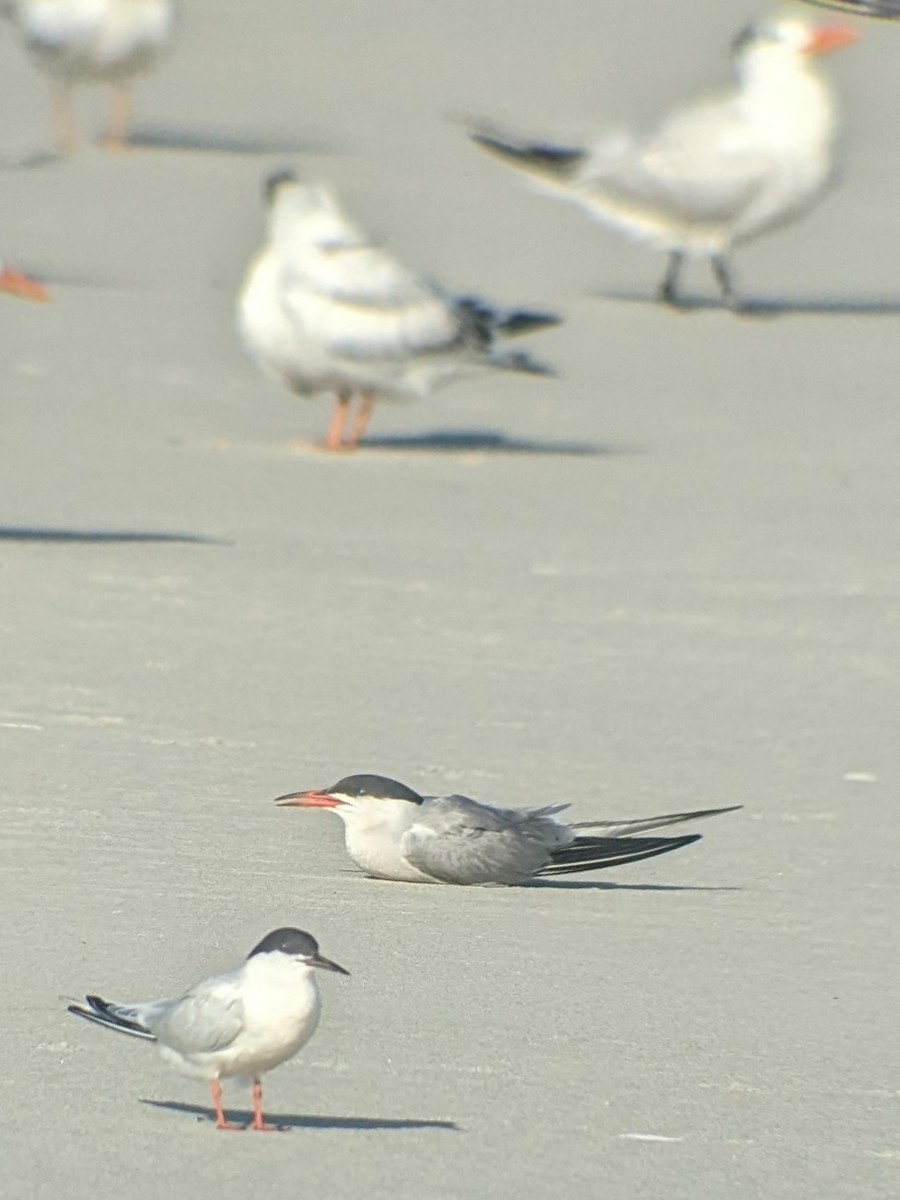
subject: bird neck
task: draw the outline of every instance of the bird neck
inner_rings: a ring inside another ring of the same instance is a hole
[[[768,48],[766,52],[747,56],[741,64],[739,71],[741,86],[740,102],[746,118],[755,124],[765,126],[770,133],[781,139],[806,143],[830,139],[834,118],[834,108],[830,87],[809,58]]]

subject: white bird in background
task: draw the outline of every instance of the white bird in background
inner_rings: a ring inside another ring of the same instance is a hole
[[[678,278],[685,258],[709,258],[725,304],[738,308],[728,262],[733,247],[788,222],[808,210],[824,191],[832,173],[832,145],[837,125],[830,86],[815,67],[816,57],[856,41],[859,34],[842,25],[817,26],[794,17],[749,26],[734,41],[735,90],[674,112],[654,132],[640,139],[626,135],[606,139],[589,148],[570,148],[512,137],[485,124],[470,131],[475,143],[528,174],[555,194],[576,203],[604,225],[670,255],[659,298],[669,304],[679,304]]]
[[[590,821],[566,824],[557,815],[570,806],[561,803],[537,808],[508,809],[487,805],[460,795],[424,797],[394,779],[368,774],[346,777],[327,789],[290,793],[275,800],[277,805],[307,808],[325,808],[335,812],[344,822],[346,850],[355,864],[372,877],[409,882],[458,884],[519,884],[536,877],[562,875],[610,867],[659,855],[696,841],[700,835],[641,838],[632,835],[691,820],[732,811],[739,806],[623,821]],[[581,829],[598,829],[602,836],[580,834]]]
[[[115,1031],[156,1042],[163,1058],[181,1072],[210,1082],[217,1129],[234,1129],[223,1112],[220,1079],[234,1077],[252,1082],[253,1117],[249,1127],[263,1132],[275,1128],[264,1123],[261,1076],[293,1057],[314,1034],[320,1017],[320,1000],[315,977],[316,968],[348,974],[345,969],[319,954],[317,941],[308,933],[292,928],[278,928],[262,939],[239,968],[202,980],[178,998],[126,1004],[111,1002],[94,995],[68,1006],[68,1012]]]
[[[14,15],[24,44],[37,66],[51,77],[53,84],[53,113],[59,152],[72,154],[77,142],[73,92],[79,85],[107,85],[112,89],[106,140],[107,149],[122,150],[126,144],[131,115],[131,85],[134,79],[152,71],[170,44],[175,20],[172,0],[15,0]]]
[[[501,311],[474,297],[453,298],[411,271],[371,240],[346,217],[329,185],[300,183],[291,172],[281,172],[266,181],[269,210],[267,242],[248,270],[239,302],[239,330],[248,349],[265,372],[298,395],[335,394],[338,400],[324,445],[331,450],[357,446],[365,431],[376,398],[421,398],[440,385],[486,369],[500,369],[536,374],[553,373],[526,354],[505,349],[501,340],[558,323],[556,315],[526,311]],[[344,435],[353,397],[360,398],[349,435]]]
[[[18,298],[41,302],[47,302],[51,299],[50,294],[43,284],[25,273],[0,263],[0,291],[9,294]]]

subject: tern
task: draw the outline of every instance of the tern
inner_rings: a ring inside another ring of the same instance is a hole
[[[733,54],[737,85],[731,93],[696,103],[670,115],[648,137],[612,136],[587,149],[530,141],[483,124],[470,131],[476,144],[530,175],[543,188],[580,206],[601,223],[668,255],[668,266],[658,294],[661,301],[678,306],[680,273],[686,257],[709,259],[725,305],[739,309],[729,260],[733,247],[789,222],[807,211],[823,193],[832,176],[832,147],[837,125],[830,86],[814,66],[817,57],[855,42],[859,35],[844,25],[815,25],[793,17],[748,26],[734,41]]]
[[[68,1006],[68,1011],[106,1028],[156,1042],[163,1058],[183,1073],[209,1081],[218,1129],[241,1128],[228,1122],[222,1107],[221,1078],[238,1077],[252,1082],[253,1117],[249,1127],[263,1132],[273,1129],[263,1118],[261,1076],[294,1056],[314,1034],[320,1017],[320,999],[315,977],[316,968],[349,975],[344,968],[319,954],[317,940],[307,932],[287,927],[271,931],[253,949],[243,964],[230,972],[204,979],[178,998],[123,1004],[92,995]]]
[[[172,0],[15,0],[11,8],[24,44],[35,64],[53,80],[53,112],[59,151],[66,155],[73,153],[77,142],[73,92],[78,85],[106,85],[112,88],[106,142],[108,150],[122,150],[126,144],[131,112],[130,84],[136,78],[151,71],[168,48],[173,32],[175,20]]]
[[[525,354],[503,348],[503,339],[560,323],[555,315],[525,311],[501,311],[474,297],[452,297],[411,271],[371,240],[345,216],[330,185],[301,183],[292,172],[280,172],[267,180],[265,190],[269,208],[267,242],[249,268],[239,301],[238,323],[245,345],[263,370],[297,395],[335,394],[338,400],[324,445],[331,450],[356,447],[362,439],[376,398],[407,399],[425,396],[438,386],[489,368],[543,375],[554,373]],[[360,398],[348,436],[344,434],[354,396]]]
[[[19,298],[40,302],[48,302],[51,297],[47,289],[37,280],[19,270],[0,263],[0,291]]]
[[[350,775],[327,789],[296,792],[281,796],[274,802],[280,806],[331,809],[344,821],[346,850],[355,864],[372,877],[410,882],[466,885],[523,883],[529,879],[594,870],[652,857],[694,842],[700,835],[642,838],[633,835],[693,819],[734,811],[738,806],[624,821],[591,821],[566,824],[557,815],[570,806],[565,803],[534,808],[510,809],[490,806],[461,795],[424,797],[400,782],[373,774]],[[599,829],[600,835],[581,835],[581,829]]]

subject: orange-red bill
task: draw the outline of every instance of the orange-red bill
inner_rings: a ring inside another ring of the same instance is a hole
[[[812,30],[807,48],[807,53],[814,55],[826,54],[846,47],[859,41],[861,36],[856,30],[842,24],[836,23],[816,27]]]
[[[328,808],[338,807],[341,802],[333,796],[321,791],[310,790],[286,795],[276,798],[275,803],[282,806],[308,807],[313,808],[317,807]]]
[[[20,298],[38,302],[49,302],[51,298],[49,291],[39,282],[22,272],[6,267],[0,273],[0,290]]]

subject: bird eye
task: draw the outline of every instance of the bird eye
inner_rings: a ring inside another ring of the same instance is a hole
[[[365,788],[359,788],[357,794],[359,796],[365,796],[369,794]]]

